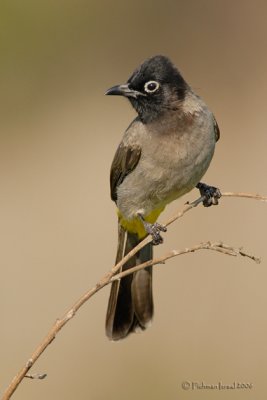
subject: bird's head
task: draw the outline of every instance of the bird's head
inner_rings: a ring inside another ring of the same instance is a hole
[[[167,57],[161,55],[157,55],[144,61],[139,68],[137,68],[128,80],[126,84],[118,85],[111,88],[106,92],[106,95],[119,95],[127,97],[137,112],[141,120],[145,123],[151,122],[159,117],[163,113],[168,110],[177,109],[183,100],[188,86],[179,72]]]

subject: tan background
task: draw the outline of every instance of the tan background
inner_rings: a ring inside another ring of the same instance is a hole
[[[1,311],[0,352],[0,385],[3,389],[43,337],[55,319],[113,265],[116,245],[116,221],[115,208],[109,197],[109,167],[123,131],[135,114],[124,99],[103,97],[106,88],[126,80],[136,66],[147,57],[159,53],[170,56],[196,91],[202,96],[213,110],[221,128],[221,137],[213,162],[204,180],[225,190],[257,192],[267,194],[266,124],[267,60],[267,6],[265,1],[200,0],[178,1],[50,1],[1,1],[0,18],[0,61],[1,143],[0,149],[1,201],[0,217],[1,265],[0,297]],[[237,246],[241,245],[262,258],[260,266],[246,260],[205,252],[180,257],[156,268],[154,284],[156,314],[151,330],[118,343],[109,343],[104,334],[104,321],[109,289],[105,288],[87,304],[61,333],[33,368],[33,372],[47,372],[46,381],[25,381],[14,395],[14,399],[147,399],[266,399],[267,335],[266,204],[249,200],[223,199],[218,207],[211,209],[198,208],[168,229],[164,245],[155,250],[158,255],[169,249],[187,246],[206,240],[221,240]],[[253,390],[181,390],[182,381],[230,384],[234,381],[253,384]],[[197,198],[195,190],[167,209],[160,221],[165,220],[187,200]]]

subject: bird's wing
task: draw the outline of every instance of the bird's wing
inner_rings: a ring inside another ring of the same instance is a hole
[[[216,142],[220,139],[220,132],[218,124],[214,116],[213,115],[214,125],[214,130],[215,134]]]
[[[140,146],[136,145],[133,146],[125,143],[121,142],[116,152],[112,163],[110,175],[110,181],[111,197],[113,201],[117,201],[117,190],[118,186],[122,183],[126,176],[134,170],[138,163],[141,155],[141,150]]]

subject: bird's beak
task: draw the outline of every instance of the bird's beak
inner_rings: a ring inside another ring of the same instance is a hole
[[[105,95],[116,95],[128,97],[132,97],[137,98],[137,96],[142,95],[144,94],[142,93],[129,88],[129,84],[121,84],[123,85],[118,85],[114,86],[106,91]]]

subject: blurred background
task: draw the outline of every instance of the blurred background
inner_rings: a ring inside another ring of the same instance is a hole
[[[0,194],[1,275],[0,286],[1,321],[0,340],[0,386],[2,391],[28,358],[56,319],[113,265],[117,241],[117,222],[115,208],[109,197],[109,167],[123,132],[136,114],[124,99],[104,97],[105,90],[115,84],[125,82],[132,72],[145,58],[157,54],[168,55],[197,93],[203,97],[216,116],[222,133],[214,159],[204,180],[226,191],[245,191],[267,195],[266,120],[267,60],[267,3],[260,0],[115,1],[77,0],[32,1],[2,0],[0,7],[0,125]],[[88,302],[58,336],[31,371],[49,374],[44,381],[25,380],[14,395],[14,399],[142,399],[262,399],[266,397],[267,338],[266,204],[254,200],[222,198],[219,207],[195,209],[169,228],[163,245],[155,249],[155,255],[208,240],[220,240],[235,246],[240,246],[263,259],[260,266],[248,260],[205,251],[176,258],[163,265],[155,267],[154,280],[155,315],[152,327],[144,333],[118,343],[109,342],[105,337],[104,324],[109,288],[105,288]],[[252,383],[253,389],[219,390],[182,390],[182,381],[212,384]],[[164,222],[187,201],[197,198],[199,192],[193,191],[167,208],[159,221]]]

